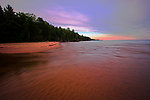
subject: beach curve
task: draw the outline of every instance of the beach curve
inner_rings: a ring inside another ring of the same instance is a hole
[[[0,53],[28,53],[41,52],[46,51],[51,49],[60,47],[60,42],[28,42],[24,43],[1,43],[0,46]]]

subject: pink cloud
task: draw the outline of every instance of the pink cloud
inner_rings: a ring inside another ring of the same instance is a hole
[[[89,18],[83,14],[79,12],[75,11],[66,11],[63,9],[57,9],[59,10],[53,9],[55,10],[45,10],[43,11],[47,14],[45,15],[48,16],[46,19],[51,22],[59,24],[63,24],[78,25],[85,25],[87,21],[88,23],[89,19]]]
[[[96,31],[98,30],[93,30],[93,28],[92,27],[84,26],[77,26],[65,25],[60,26],[63,28],[67,28],[70,27],[68,28],[73,29],[78,32],[91,32],[91,33]]]

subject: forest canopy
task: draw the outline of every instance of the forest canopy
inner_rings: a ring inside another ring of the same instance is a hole
[[[50,41],[63,41],[61,42],[70,41],[86,41],[91,40],[91,38],[81,35],[80,35],[76,32],[74,30],[70,30],[70,28],[65,29],[60,27],[56,27],[50,24],[42,18],[41,17],[37,17],[33,14],[20,12],[14,12],[13,8],[9,5],[6,6],[8,7],[2,8],[0,5],[0,41],[1,43],[22,42],[33,42]]]

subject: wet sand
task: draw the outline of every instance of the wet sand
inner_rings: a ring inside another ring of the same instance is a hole
[[[63,43],[61,48],[52,49],[45,52],[34,53],[24,54],[0,54],[0,100],[150,100],[150,52],[150,48],[149,43],[147,44],[140,42],[131,42],[133,41],[125,42],[110,42],[101,41],[99,42],[83,42]]]
[[[60,43],[58,42],[33,42],[29,43],[4,43],[2,44],[1,42],[0,47],[0,53],[28,53],[39,52],[46,51],[52,48],[56,48],[60,46]]]

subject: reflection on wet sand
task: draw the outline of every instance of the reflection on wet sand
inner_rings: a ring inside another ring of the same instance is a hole
[[[44,64],[44,63],[48,62],[48,57],[46,60],[46,53],[44,56],[42,53],[42,55],[38,53],[34,53],[36,54],[0,54],[0,70],[1,68],[0,73],[1,74],[13,72],[17,73],[20,70],[24,68],[28,68],[36,66],[40,64]]]
[[[120,44],[116,44],[100,42],[77,42],[73,43],[62,43],[62,48],[58,48],[45,53],[19,54],[15,54],[9,55],[1,54],[0,57],[1,70],[0,79],[0,99],[3,100],[64,100],[149,100],[150,98],[149,94],[150,88],[150,67],[150,57],[148,49],[150,49],[150,46],[144,45],[135,46],[126,43]]]

